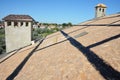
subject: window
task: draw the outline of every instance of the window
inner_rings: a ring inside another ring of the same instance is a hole
[[[11,22],[7,22],[7,26],[11,26]]]
[[[104,9],[101,11],[104,12]]]
[[[101,8],[98,10],[101,11]]]
[[[18,22],[14,22],[14,26],[18,26]]]
[[[26,26],[28,26],[28,22],[26,22]]]
[[[20,26],[23,26],[23,22],[22,23],[21,21]]]

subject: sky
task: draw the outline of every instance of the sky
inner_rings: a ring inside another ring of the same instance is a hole
[[[106,5],[107,7],[106,15],[114,14],[118,12],[120,12],[120,0],[0,0],[0,20],[6,16],[10,14],[22,14],[29,15],[35,19],[36,21],[44,23],[58,23],[58,24],[71,22],[73,24],[77,24],[84,21],[91,19],[95,17],[95,7],[98,3],[102,3]]]

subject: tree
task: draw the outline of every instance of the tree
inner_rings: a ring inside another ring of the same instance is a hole
[[[70,23],[69,21],[68,26],[70,26],[71,28],[72,25],[71,21]]]
[[[64,28],[68,25],[65,23],[63,23],[62,26]]]

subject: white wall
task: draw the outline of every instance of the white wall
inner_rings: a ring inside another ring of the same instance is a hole
[[[106,15],[106,8],[98,7],[96,9],[96,13],[95,17],[102,17]],[[104,9],[104,13],[102,10]],[[101,10],[101,11],[99,10],[100,8]]]
[[[31,44],[31,25],[32,27],[31,22],[29,22],[29,26],[27,28],[24,24],[23,26],[13,26],[13,25],[13,21],[11,26],[7,26],[6,23],[7,25],[6,21],[5,23],[6,27],[5,25],[5,32],[6,44],[6,52],[9,52],[15,50],[15,49],[19,49],[20,48]],[[17,24],[20,25],[20,23]],[[25,24],[25,22],[23,23]]]

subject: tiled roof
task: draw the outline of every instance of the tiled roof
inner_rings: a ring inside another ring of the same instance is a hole
[[[2,19],[5,20],[10,21],[8,20],[12,21],[16,20],[20,21],[18,20],[22,21],[20,20],[27,21],[33,21],[34,20],[31,16],[27,15],[17,15],[11,14],[7,16]]]
[[[0,64],[0,80],[14,80],[12,79],[19,80],[69,80],[119,80],[120,78],[120,30],[120,26],[91,26],[81,26],[77,25],[79,26],[72,27],[58,32],[50,35],[45,38],[42,43],[38,42],[31,46],[18,50],[10,57],[6,59],[1,63]],[[109,15],[109,16],[84,22],[83,25],[88,24],[120,24],[120,18],[119,14],[114,14],[116,15]]]
[[[99,5],[98,3],[96,7],[100,7],[104,8],[108,7],[104,4],[100,3]]]

